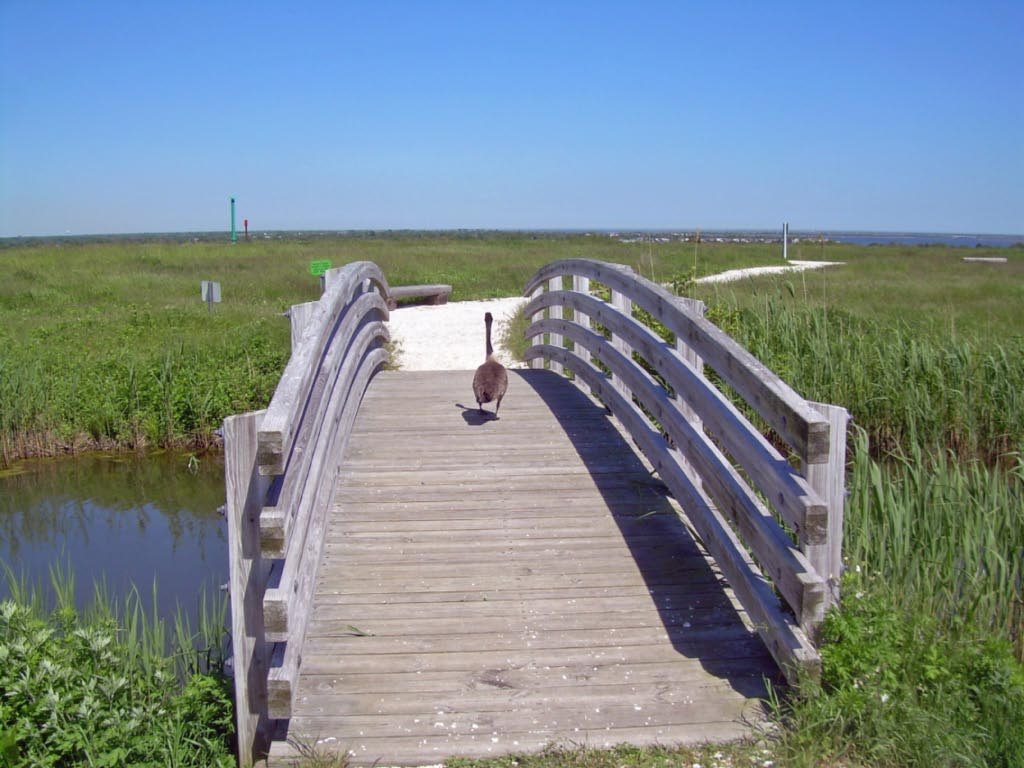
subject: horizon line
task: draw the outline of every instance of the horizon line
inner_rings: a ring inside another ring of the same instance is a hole
[[[248,234],[332,234],[336,235],[390,233],[528,233],[551,234],[736,234],[777,235],[782,238],[783,228],[747,227],[665,227],[435,227],[284,228],[250,229]],[[965,237],[1020,238],[1024,239],[1024,233],[969,231],[863,229],[847,228],[799,228],[789,227],[789,235],[822,235],[835,234],[861,236],[922,236]],[[59,239],[84,238],[136,238],[182,236],[231,236],[231,230],[218,228],[157,231],[66,233],[0,235],[0,240]]]

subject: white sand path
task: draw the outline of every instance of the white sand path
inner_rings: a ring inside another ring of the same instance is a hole
[[[843,263],[841,262],[806,261],[790,260],[786,265],[768,266],[729,270],[718,274],[697,278],[696,283],[710,283],[731,282],[754,276],[770,274],[780,274],[811,269],[815,269]]]
[[[401,306],[390,313],[389,327],[393,341],[398,345],[398,366],[404,370],[475,370],[485,359],[484,314],[489,311],[494,316],[493,341],[498,359],[508,368],[525,367],[510,356],[501,343],[508,322],[527,301],[523,296],[488,300],[452,302],[442,305],[423,305]],[[819,268],[839,262],[790,261],[785,265],[732,270],[716,275],[700,278],[698,282],[728,282],[756,275],[773,274]]]
[[[485,335],[484,314],[491,311],[495,321],[492,331],[492,339],[498,360],[508,367],[526,367],[512,359],[501,343],[508,322],[527,301],[524,296],[489,300],[451,302],[441,305],[422,305],[402,306],[390,312],[389,327],[393,341],[398,343],[398,364],[402,370],[475,370],[485,360]]]

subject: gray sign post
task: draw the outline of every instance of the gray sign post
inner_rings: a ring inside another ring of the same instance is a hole
[[[221,286],[219,282],[209,281],[204,281],[201,281],[201,294],[202,298],[207,304],[208,312],[212,312],[212,304],[221,302]]]

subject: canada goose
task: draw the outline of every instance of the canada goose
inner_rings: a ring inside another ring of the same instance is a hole
[[[495,419],[502,399],[506,392],[508,383],[507,372],[503,365],[494,358],[491,336],[493,317],[489,311],[485,314],[486,344],[486,361],[476,369],[473,381],[473,389],[480,411],[484,413],[483,404],[495,401]]]

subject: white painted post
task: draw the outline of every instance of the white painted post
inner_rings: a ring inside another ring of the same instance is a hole
[[[612,289],[611,294],[611,305],[619,312],[628,318],[632,318],[632,300],[623,294]],[[632,359],[632,350],[627,341],[613,332],[611,341],[614,348],[628,358]],[[619,376],[613,374],[612,379],[613,384],[627,399],[631,399],[631,393]]]
[[[590,278],[578,275],[573,275],[572,291],[590,296]],[[590,316],[580,310],[574,310],[574,323],[589,330],[592,326]],[[584,347],[577,345],[575,351],[585,362],[592,363],[592,359],[587,351]],[[584,385],[582,377],[576,376],[574,380],[579,387],[593,396],[597,395],[594,391]]]
[[[545,366],[545,361],[543,357],[538,357],[533,359],[530,363],[531,369],[543,369]],[[536,289],[533,292],[530,298],[534,298],[542,294],[544,290],[543,285],[538,285]],[[530,318],[530,322],[536,322],[543,319],[543,312],[537,312]],[[535,336],[534,343],[543,343],[543,339],[538,340]]]
[[[561,291],[563,284],[563,277],[560,275],[549,280],[548,287],[548,291]],[[555,304],[550,307],[549,312],[549,317],[553,319],[561,319],[563,316],[563,307],[559,304]],[[549,335],[549,342],[552,346],[559,347],[563,347],[563,335],[553,333]],[[564,369],[561,363],[552,360],[550,363],[551,370],[564,375]]]
[[[590,295],[590,278],[578,275],[573,275],[573,291],[586,295]],[[591,328],[591,323],[589,315],[578,310],[574,312],[574,322],[583,327],[589,329]]]

